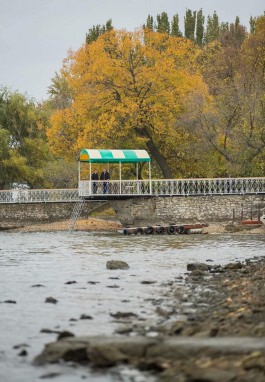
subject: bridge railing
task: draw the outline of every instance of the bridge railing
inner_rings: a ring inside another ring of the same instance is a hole
[[[265,178],[207,178],[201,179],[154,179],[150,182],[149,180],[135,180],[113,181],[106,182],[100,181],[96,182],[90,181],[79,181],[79,195],[82,197],[88,197],[94,195],[102,195],[106,194],[119,195],[177,195],[187,196],[192,195],[208,195],[241,194],[256,194],[265,193]]]
[[[74,202],[80,200],[79,194],[78,193],[78,189],[40,189],[28,190],[24,189],[22,190],[8,190],[0,191],[0,203],[36,203],[45,202],[43,203],[52,202],[70,202],[70,201]]]
[[[182,195],[186,196],[191,195],[208,195],[241,194],[254,194],[265,193],[265,178],[211,178],[207,179],[189,179],[167,180],[152,180],[152,193],[159,195]]]
[[[150,182],[149,180],[125,180],[121,182],[117,180],[107,182],[101,181],[96,182],[90,181],[79,181],[79,189],[54,189],[12,190],[0,191],[0,203],[19,203],[62,202],[75,202],[85,197],[98,196],[114,195],[128,196],[132,195],[139,196],[149,195],[158,196],[169,196],[216,195],[265,194],[265,177],[261,178],[223,178],[201,179],[154,179]]]

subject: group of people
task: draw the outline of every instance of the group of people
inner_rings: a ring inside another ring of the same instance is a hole
[[[103,187],[103,193],[105,194],[109,192],[109,185],[110,175],[108,171],[104,168],[102,174],[101,172],[100,179],[97,170],[95,169],[91,177],[92,181],[93,181],[92,185],[92,189],[93,193],[97,193],[98,185],[98,180],[103,181],[102,185]]]

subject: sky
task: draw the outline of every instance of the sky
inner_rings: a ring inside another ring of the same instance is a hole
[[[240,22],[248,28],[250,16],[261,16],[265,10],[264,0],[0,0],[0,87],[6,87],[11,91],[18,91],[39,102],[48,98],[47,92],[55,73],[60,71],[64,59],[70,49],[75,50],[81,47],[85,40],[85,36],[89,29],[98,24],[103,25],[107,20],[112,19],[112,25],[117,29],[135,30],[145,23],[148,15],[155,16],[166,11],[170,20],[177,13],[182,23],[186,9],[197,10],[202,9],[205,16],[212,15],[215,10],[221,22],[234,22],[236,15],[240,17]]]

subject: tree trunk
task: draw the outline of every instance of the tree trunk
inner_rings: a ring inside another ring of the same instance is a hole
[[[154,159],[161,170],[164,178],[167,179],[172,179],[172,174],[171,170],[168,165],[165,158],[160,152],[157,146],[153,140],[148,130],[148,128],[144,127],[146,128],[139,128],[137,129],[141,136],[142,136],[148,139],[146,143],[148,149],[151,155]]]

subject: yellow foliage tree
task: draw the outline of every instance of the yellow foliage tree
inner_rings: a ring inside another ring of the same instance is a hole
[[[95,42],[82,46],[78,51],[70,53],[62,69],[62,74],[66,79],[70,88],[73,101],[70,107],[56,111],[51,118],[51,127],[47,133],[49,141],[55,153],[61,156],[76,154],[82,148],[147,148],[165,178],[169,178],[176,174],[174,170],[174,164],[183,146],[190,140],[190,135],[176,125],[176,121],[184,110],[187,97],[194,91],[204,94],[207,90],[197,69],[196,62],[198,50],[190,40],[142,29],[134,32],[129,32],[122,30],[113,30],[103,34]]]

